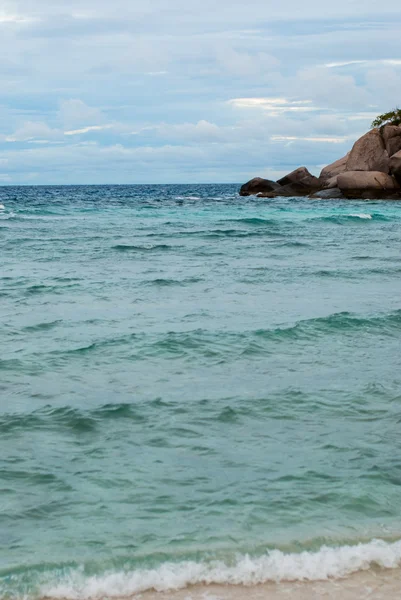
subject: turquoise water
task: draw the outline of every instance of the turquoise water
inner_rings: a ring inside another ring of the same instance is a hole
[[[305,549],[316,554],[324,544],[337,549],[382,537],[386,553],[401,536],[401,204],[392,202],[353,202],[240,198],[234,185],[212,186],[140,186],[1,188],[0,193],[0,343],[0,596],[57,594],[76,598],[114,592],[129,593],[157,585],[164,590],[179,572],[182,582],[204,580],[213,560],[219,559],[220,573],[247,555],[254,566],[275,549],[293,556]],[[269,580],[269,565],[260,567]]]

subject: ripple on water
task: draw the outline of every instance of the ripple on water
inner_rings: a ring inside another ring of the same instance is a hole
[[[251,584],[257,582],[341,577],[374,565],[366,574],[400,564],[400,407],[399,344],[401,325],[399,250],[401,242],[399,203],[313,201],[306,199],[239,198],[237,186],[185,186],[102,186],[1,188],[1,277],[0,438],[2,510],[0,516],[0,596],[15,599],[49,596],[79,600],[170,589],[205,582]]]

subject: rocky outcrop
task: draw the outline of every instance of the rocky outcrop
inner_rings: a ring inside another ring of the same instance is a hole
[[[347,161],[349,156],[349,152],[343,157],[328,165],[322,169],[319,179],[324,182],[325,181],[330,180],[346,170]]]
[[[245,184],[241,187],[240,192],[240,196],[248,196],[253,194],[257,194],[263,192],[270,192],[280,187],[280,185],[276,182],[258,177],[256,177]]]
[[[287,175],[276,182],[260,178],[254,178],[242,186],[239,192],[241,196],[247,196],[252,194],[256,194],[260,197],[266,197],[270,198],[280,196],[290,197],[297,196],[306,196],[316,190],[320,189],[321,185],[320,181],[308,171],[306,167],[300,167]]]
[[[386,150],[389,156],[390,157],[397,153],[397,152],[401,150],[401,126],[386,125],[382,128],[381,135],[382,135]]]
[[[401,150],[396,153],[390,158],[390,171],[391,173],[400,185],[401,185]]]
[[[240,194],[245,195],[256,194],[260,197],[274,198],[280,196],[288,197],[301,196],[309,196],[313,198],[376,198],[401,199],[401,125],[387,125],[380,128],[373,129],[357,140],[348,154],[323,168],[318,178],[311,174],[306,167],[299,167],[280,179],[276,183],[266,179],[256,178],[241,187]]]
[[[345,197],[341,190],[339,188],[335,187],[336,188],[324,189],[316,192],[310,196],[311,198],[322,199],[344,199]]]
[[[358,139],[355,143],[349,155],[346,166],[346,171],[379,171],[385,173],[389,173],[389,156],[385,147],[384,141],[380,132],[378,129],[374,129]]]
[[[274,196],[285,196],[289,197],[298,196],[306,196],[310,194],[313,189],[319,189],[315,186],[312,186],[302,180],[287,184],[280,187],[274,191]]]
[[[299,167],[287,175],[276,181],[281,186],[286,186],[292,184],[301,184],[302,187],[307,187],[312,189],[321,187],[319,180],[314,176],[310,173],[306,167]]]

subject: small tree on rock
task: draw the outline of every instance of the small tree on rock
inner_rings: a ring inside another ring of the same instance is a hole
[[[379,127],[383,127],[386,125],[397,125],[395,126],[401,125],[401,109],[397,108],[395,110],[385,113],[376,117],[376,119],[372,122],[371,126],[372,128]]]

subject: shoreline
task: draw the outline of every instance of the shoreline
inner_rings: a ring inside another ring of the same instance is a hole
[[[279,600],[288,597],[304,600],[323,597],[366,598],[366,590],[384,590],[388,599],[401,588],[401,540],[389,544],[377,539],[365,544],[336,547],[322,546],[318,552],[284,553],[276,549],[258,558],[243,554],[230,564],[220,561],[205,562],[185,561],[180,563],[168,562],[144,569],[121,566],[121,570],[106,570],[102,573],[89,573],[80,567],[58,574],[62,577],[45,577],[31,597],[52,600],[91,600],[133,598],[144,600],[166,599],[171,600],[200,600],[210,596],[222,600],[242,600],[245,589],[249,600],[258,600],[266,597]]]
[[[330,579],[315,581],[284,581],[277,583],[271,582],[253,585],[199,584],[186,587],[178,590],[164,591],[151,590],[129,595],[119,595],[75,596],[76,600],[99,600],[107,597],[116,600],[138,599],[143,600],[244,600],[244,596],[249,600],[321,600],[325,598],[333,600],[366,600],[370,598],[377,600],[398,600],[401,586],[401,568],[392,568],[386,569],[374,567],[365,571],[361,571],[340,579]],[[40,600],[70,600],[70,596],[42,596]]]

